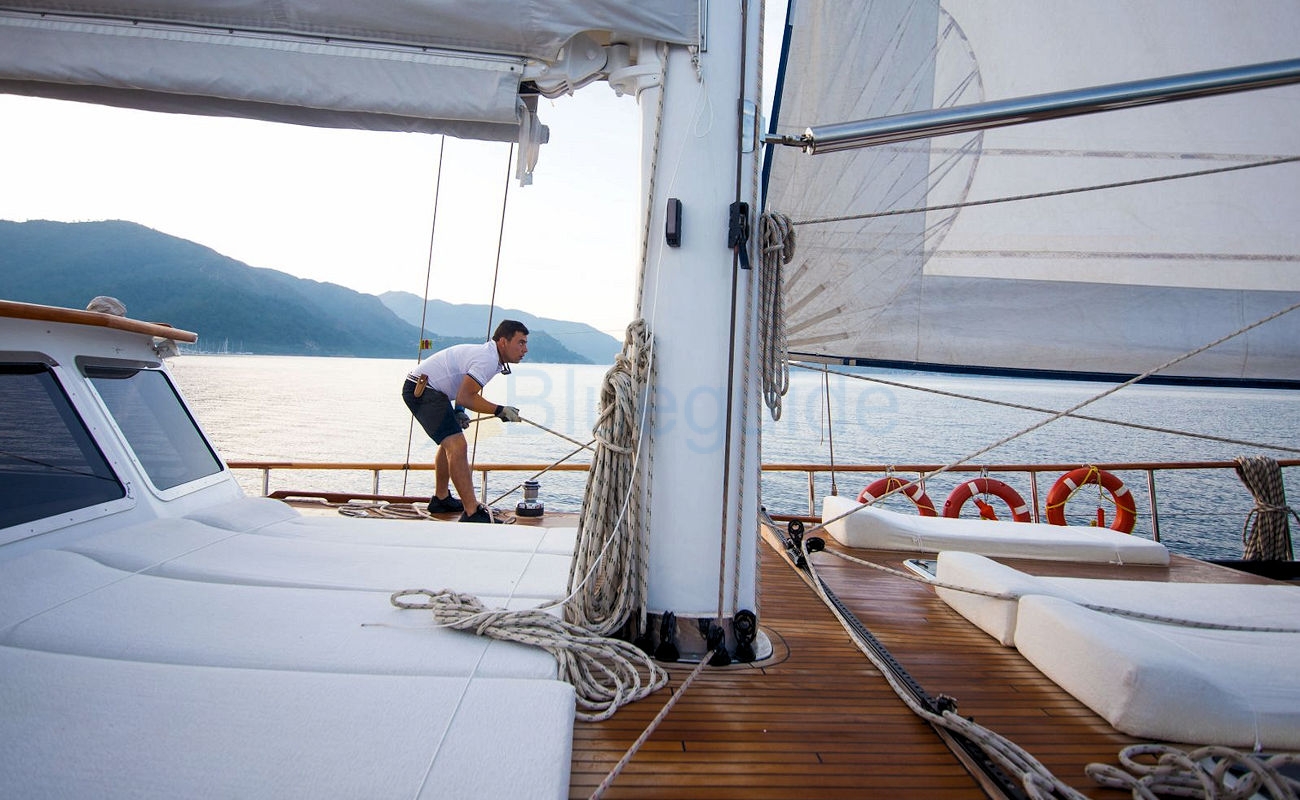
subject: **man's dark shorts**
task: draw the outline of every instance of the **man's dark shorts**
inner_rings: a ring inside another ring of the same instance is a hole
[[[462,433],[462,428],[456,419],[450,399],[441,392],[427,387],[420,397],[414,397],[415,380],[407,379],[402,387],[402,397],[407,406],[428,435],[439,445],[449,435]]]

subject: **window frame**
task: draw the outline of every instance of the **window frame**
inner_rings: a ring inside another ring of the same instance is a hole
[[[153,496],[165,501],[175,500],[203,489],[229,480],[229,472],[224,460],[198,422],[162,362],[121,359],[82,355],[75,358],[78,372],[94,397],[123,451],[130,460],[134,471]],[[96,386],[91,374],[96,369],[146,371],[160,374],[185,417],[217,467],[215,472],[185,481],[168,488],[158,487],[126,434],[121,428],[110,407]]]
[[[64,405],[63,409],[53,409],[62,416],[65,411],[80,425],[83,433],[102,459],[123,493],[122,497],[101,501],[0,528],[0,546],[128,510],[137,504],[134,486],[123,466],[119,455],[111,447],[106,449],[97,436],[98,426],[93,418],[86,415],[78,403],[78,393],[68,385],[63,369],[55,359],[43,352],[0,352],[0,364],[7,368],[31,367],[49,375],[58,397]]]

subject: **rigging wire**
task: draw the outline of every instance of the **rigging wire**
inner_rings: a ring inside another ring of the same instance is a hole
[[[822,371],[823,385],[823,391],[825,399],[826,428],[830,467],[830,479],[831,483],[830,492],[832,496],[838,496],[838,490],[835,475],[835,465],[833,439],[832,408],[829,381],[829,370],[824,367]]]
[[[797,361],[791,361],[792,366],[815,372],[828,372],[839,376],[909,390],[1032,412],[1054,414],[1056,409],[1034,406],[910,384],[875,376],[851,373],[830,369],[824,364],[819,368]],[[1120,420],[1081,414],[1068,414],[1072,418],[1087,421],[1226,444],[1262,449],[1294,453],[1300,453],[1300,448],[1270,443],[1262,443]]]
[[[498,238],[495,257],[493,277],[488,313],[486,337],[490,339],[492,335],[495,309],[495,298],[498,284],[507,208],[514,158],[513,154],[515,145],[512,140],[508,151],[506,175],[502,198]],[[476,427],[469,456],[469,461],[472,467],[476,460],[479,429]]]
[[[1286,156],[1243,164],[1116,182],[989,199],[885,211],[853,215],[819,218],[794,221],[794,225],[808,225],[855,220],[862,220],[971,207],[1044,198],[1163,182],[1296,162],[1300,160],[1300,156]]]
[[[437,220],[440,198],[441,177],[443,158],[445,147],[445,135],[440,135],[439,140],[439,147],[428,248],[426,262],[426,275],[422,306],[420,328],[420,340],[416,358],[417,365],[421,359],[424,349],[423,345],[425,338],[427,314]],[[408,424],[408,438],[405,455],[401,493],[405,495],[407,491],[407,482],[410,472],[409,468],[415,418],[412,416]]]

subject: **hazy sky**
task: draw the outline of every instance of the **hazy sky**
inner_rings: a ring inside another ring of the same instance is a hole
[[[73,221],[123,219],[201,243],[240,261],[373,294],[394,290],[425,294],[441,136],[332,130],[238,120],[149,113],[89,105],[0,95],[0,151],[4,158],[0,218]],[[497,304],[541,315],[581,320],[619,335],[631,316],[638,249],[638,108],[600,83],[553,103],[543,100],[541,114],[552,131],[551,143],[543,147],[532,187],[521,188],[514,179],[508,144],[446,139],[433,248],[430,296],[456,303],[486,303],[490,300],[504,192],[509,188],[497,294]]]
[[[426,273],[432,262],[429,296],[455,303],[489,303],[499,234],[502,240],[496,304],[539,315],[584,321],[619,338],[633,313],[640,236],[639,109],[632,97],[618,97],[602,82],[555,101],[542,100],[539,115],[551,129],[551,142],[543,146],[532,186],[521,188],[514,179],[508,144],[445,139],[440,196],[430,260],[430,245],[441,136],[344,131],[240,120],[149,113],[74,103],[0,95],[0,219],[77,221],[123,219],[202,244],[245,263],[375,294],[395,289],[424,296]],[[779,33],[769,35],[768,52],[779,52]],[[508,183],[509,195],[503,230],[500,212]],[[769,20],[769,31],[779,31],[780,18]]]

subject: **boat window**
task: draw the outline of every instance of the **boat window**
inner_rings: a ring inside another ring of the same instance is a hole
[[[101,398],[152,484],[159,490],[165,490],[222,471],[221,463],[206,441],[167,377],[161,370],[83,364],[83,371]]]
[[[127,493],[46,364],[0,364],[0,529],[123,498]]]

